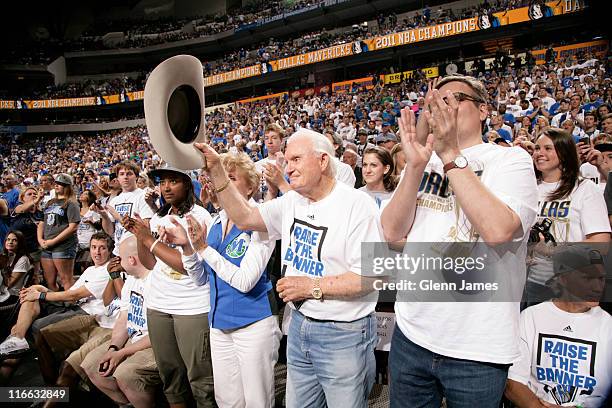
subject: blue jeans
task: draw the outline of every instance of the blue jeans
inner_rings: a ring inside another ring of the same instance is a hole
[[[351,408],[367,407],[367,398],[374,383],[376,366],[374,351],[377,339],[376,328],[376,320],[373,314],[352,322],[318,321],[306,317],[298,311],[292,310],[287,342],[287,379],[286,404],[288,408],[320,407]]]
[[[421,347],[407,339],[396,325],[392,339],[389,361],[390,377],[390,408],[440,408],[442,397],[446,396],[448,408],[498,408],[505,388],[509,365],[487,363],[453,358],[440,355]]]

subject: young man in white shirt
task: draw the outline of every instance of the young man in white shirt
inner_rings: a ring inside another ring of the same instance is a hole
[[[418,128],[412,112],[403,110],[400,124],[402,144],[407,163],[401,180],[381,217],[385,239],[391,243],[407,239],[405,251],[417,242],[485,242],[496,245],[512,241],[514,250],[500,249],[504,253],[487,264],[487,269],[503,270],[517,299],[516,303],[504,302],[395,302],[397,324],[393,335],[389,359],[391,379],[391,407],[422,406],[438,406],[444,396],[449,406],[498,407],[503,394],[508,367],[518,356],[516,325],[518,321],[520,293],[524,284],[527,235],[535,219],[537,203],[537,186],[531,158],[520,148],[508,148],[481,142],[481,127],[488,114],[487,107],[488,94],[482,83],[472,77],[452,76],[443,79],[427,95],[428,110],[423,113],[424,120]]]
[[[267,126],[264,133],[264,141],[267,151],[267,156],[259,161],[255,162],[256,169],[262,176],[259,191],[254,194],[253,197],[257,202],[262,202],[265,198],[267,190],[267,186],[265,182],[264,175],[265,170],[272,166],[279,165],[278,167],[282,168],[277,161],[277,154],[282,154],[281,150],[283,141],[285,137],[285,133],[281,126],[275,123],[274,123]],[[288,187],[283,183],[285,191]]]
[[[46,344],[42,331],[49,327],[77,316],[81,317],[85,316],[94,318],[87,321],[81,328],[102,329],[106,326],[112,327],[112,322],[108,326],[107,311],[103,298],[104,292],[110,283],[107,265],[112,245],[112,239],[104,233],[93,234],[90,244],[93,266],[86,269],[81,276],[69,290],[65,291],[54,292],[41,285],[33,285],[21,291],[20,298],[22,303],[16,323],[11,330],[11,334],[0,346],[0,354],[5,357],[17,356],[29,350],[29,345],[25,338],[27,331],[31,327],[41,360],[41,370],[46,381],[51,384],[55,382],[56,373],[53,369],[53,355]],[[63,302],[78,302],[68,306]]]
[[[145,200],[145,192],[141,189],[137,188],[136,183],[139,173],[139,168],[133,161],[123,161],[116,166],[117,179],[122,190],[120,194],[112,198],[104,208],[98,205],[95,208],[102,218],[102,226],[105,232],[114,237],[115,244],[114,255],[118,255],[118,248],[123,238],[124,239],[132,234],[122,226],[121,221],[126,217],[134,217],[134,214],[138,214],[142,220],[148,220],[153,216],[153,212]]]
[[[249,205],[230,182],[215,151],[208,145],[196,144],[206,157],[212,181],[216,187],[219,202],[239,229],[267,232],[270,239],[282,239],[282,267],[284,277],[278,281],[277,288],[280,297],[291,306],[284,312],[289,316],[287,353],[288,368],[287,387],[287,407],[294,408],[309,406],[352,407],[366,407],[368,396],[374,381],[375,369],[374,347],[376,343],[376,331],[374,310],[378,296],[373,291],[374,277],[367,276],[361,265],[361,242],[376,242],[381,239],[376,204],[363,193],[335,180],[334,148],[322,134],[302,129],[290,137],[285,152],[286,168],[293,190],[279,198],[268,201],[258,207]]]
[[[155,386],[161,384],[148,333],[145,297],[145,285],[150,271],[143,266],[138,257],[136,236],[124,239],[120,246],[121,267],[129,275],[121,292],[121,312],[113,328],[111,339],[89,352],[77,370],[83,379],[88,378],[104,393],[118,404],[131,404],[135,407],[155,406]]]
[[[606,276],[603,257],[598,250],[586,244],[577,244],[558,248],[553,257],[554,276],[550,281],[560,294],[556,298],[525,309],[521,314],[519,329],[521,358],[510,367],[505,394],[517,407],[556,407],[561,406],[584,407],[603,407],[612,387],[612,317],[598,305],[604,291]]]

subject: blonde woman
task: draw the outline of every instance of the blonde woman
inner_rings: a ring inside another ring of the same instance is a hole
[[[276,314],[277,309],[266,267],[275,246],[275,241],[268,241],[266,234],[238,229],[222,210],[206,232],[194,219],[189,220],[190,238],[181,226],[170,231],[172,242],[183,247],[183,264],[186,271],[199,286],[210,282],[210,337],[216,402],[221,407],[249,407],[253,406],[270,407],[274,405],[274,367],[277,360],[281,335]],[[246,154],[222,154],[221,159],[230,180],[245,199],[254,202],[251,197],[259,188],[260,176],[254,164]],[[226,188],[221,185],[218,190]]]

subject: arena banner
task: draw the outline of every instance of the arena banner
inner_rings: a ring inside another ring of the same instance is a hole
[[[248,78],[254,76],[260,75],[267,72],[267,63],[262,63],[262,65],[253,65],[248,67],[238,69],[231,71],[225,72],[207,77],[204,78],[204,86],[211,86],[227,82]],[[263,65],[265,70],[262,72],[262,66]]]
[[[345,81],[332,83],[332,93],[340,93],[349,92],[355,85],[359,88],[363,88],[370,89],[374,87],[373,83],[374,77],[367,77],[351,80]]]
[[[417,28],[402,32],[394,33],[330,47],[259,64],[211,76],[205,78],[205,86],[210,86],[276,71],[297,67],[329,60],[387,48],[407,45],[445,37],[494,28],[559,15],[577,12],[583,8],[582,0],[558,0],[542,4],[534,4],[530,6],[495,13],[485,14],[471,18],[424,27]]]
[[[594,41],[579,43],[563,46],[553,47],[555,54],[555,61],[562,61],[569,57],[583,52],[594,53],[599,58],[603,59],[607,55],[608,49],[608,40],[597,40],[599,41]],[[533,51],[531,51],[536,60],[536,64],[540,65],[545,63],[545,57],[546,49],[542,49]]]
[[[315,63],[357,54],[362,52],[360,42],[356,41],[354,43],[342,44],[318,50],[269,62],[273,71],[277,71]]]
[[[12,100],[0,100],[0,109],[15,109],[16,107],[16,101]]]
[[[391,84],[400,83],[404,77],[410,77],[416,70],[411,70],[385,75],[381,75],[380,78],[385,84]],[[434,78],[439,76],[439,71],[438,67],[430,67],[417,70],[424,73],[427,78]]]
[[[280,92],[282,93],[277,93],[273,94],[250,98],[237,101],[238,103],[242,104],[255,102],[274,98],[280,98],[284,97],[289,94],[287,93],[289,92]]]

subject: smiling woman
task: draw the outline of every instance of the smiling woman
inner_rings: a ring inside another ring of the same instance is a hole
[[[562,244],[580,242],[610,242],[610,226],[604,199],[598,188],[591,180],[579,178],[579,161],[574,141],[569,132],[556,128],[548,128],[536,141],[533,158],[538,179],[538,202],[537,225],[548,219],[550,236],[556,244]],[[545,285],[553,275],[553,266],[550,257],[552,249],[549,238],[543,239],[538,235],[541,242],[534,247],[533,263],[530,267],[524,296],[528,305],[550,299],[554,293]]]

